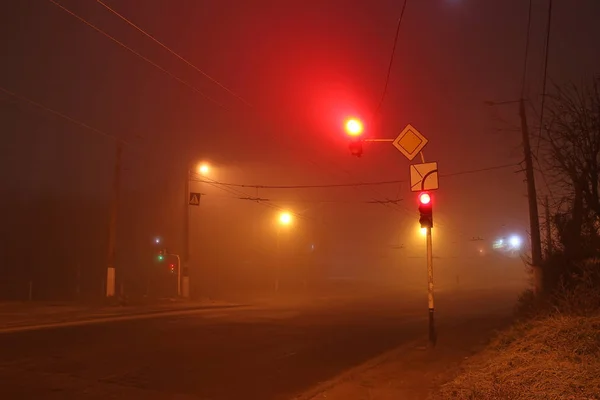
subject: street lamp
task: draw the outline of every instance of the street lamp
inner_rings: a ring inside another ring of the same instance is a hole
[[[186,171],[184,206],[184,250],[182,255],[183,257],[183,273],[181,274],[182,296],[189,299],[189,269],[190,247],[190,222],[191,206],[199,206],[200,197],[200,193],[195,194],[192,199],[192,194],[190,188],[190,182],[194,173],[204,176],[210,173],[210,165],[204,162],[196,165],[188,164],[187,173]]]
[[[280,273],[281,265],[280,239],[281,231],[282,227],[289,226],[292,224],[293,220],[292,213],[285,211],[279,214],[278,222],[276,252],[277,252],[275,286],[275,291],[278,292],[279,290]]]
[[[282,225],[290,225],[292,221],[292,215],[288,212],[282,212],[279,217],[279,223]]]
[[[201,175],[206,176],[210,171],[210,166],[206,163],[202,163],[197,166],[197,172]]]

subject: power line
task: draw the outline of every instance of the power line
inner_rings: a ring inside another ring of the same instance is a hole
[[[209,181],[205,181],[203,176],[204,179],[195,180],[198,182],[205,182],[228,187],[250,188],[263,189],[307,189],[330,188],[349,187],[372,186],[405,183],[407,180],[394,180],[370,182],[360,182],[340,184],[301,185],[262,185],[242,184],[222,182],[213,180]],[[507,164],[471,170],[459,171],[454,173],[440,174],[439,177],[449,177],[461,175],[485,172],[518,166],[518,164],[513,163]],[[376,199],[374,202],[378,202]]]
[[[544,52],[543,80],[542,83],[542,93],[540,113],[540,136],[541,138],[542,131],[546,97],[547,79],[548,65],[550,42],[551,27],[552,17],[552,12],[553,0],[549,0],[548,7],[547,25]]]
[[[131,26],[179,59],[211,81],[247,105],[252,105],[243,98],[224,85],[214,78],[212,77],[182,56],[167,46],[127,18],[100,0],[96,0],[99,4]]]
[[[383,103],[387,92],[391,75],[392,68],[400,31],[401,26],[405,12],[407,4],[407,0],[404,0],[400,15],[398,21],[391,54],[388,66],[383,92],[377,107],[375,111],[374,116],[378,114]]]
[[[121,142],[124,144],[128,144],[128,143],[112,134],[109,134],[101,130],[91,126],[83,122],[69,116],[63,113],[50,108],[42,104],[32,100],[24,96],[20,95],[2,87],[0,87],[0,91],[5,93],[32,106],[39,108],[49,113],[64,119],[68,121],[73,124],[77,125],[85,129],[95,133]]]
[[[75,13],[54,0],[47,0],[64,11],[111,40],[140,58],[177,81],[191,89],[219,107],[223,107],[223,105],[201,91],[186,81],[176,76],[153,61],[133,49],[109,34]]]
[[[219,185],[218,181],[202,176],[203,180],[191,179],[193,181],[206,183],[218,189],[226,192],[233,195],[232,199],[233,198],[241,200],[249,200],[254,202],[262,206],[280,211],[286,211],[300,219],[310,220],[314,220],[314,219],[298,213],[288,210],[283,207],[267,202],[271,200],[266,199],[262,199],[258,197],[254,197],[250,196],[246,193],[238,189],[227,187],[223,187],[223,185]],[[194,173],[195,176],[200,174]]]
[[[527,66],[528,62],[531,31],[532,15],[532,9],[533,7],[532,0],[530,0],[529,3],[527,25],[526,38],[524,60],[523,71],[522,75],[521,94],[521,99],[523,99],[525,91],[527,70]]]

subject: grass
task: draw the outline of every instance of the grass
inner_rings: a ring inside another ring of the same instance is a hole
[[[504,399],[508,400],[565,399],[575,399],[579,400],[600,399],[600,315],[588,317],[557,315],[518,324],[499,334],[485,350],[463,365],[463,370],[456,378],[442,386],[433,399],[482,400]]]

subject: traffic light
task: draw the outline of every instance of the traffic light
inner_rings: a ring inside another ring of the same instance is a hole
[[[349,149],[352,155],[360,158],[363,152],[362,142],[359,140],[352,140],[349,144]]]
[[[158,254],[157,259],[158,257],[158,261],[162,261],[164,260],[167,253],[166,249],[161,249]]]
[[[431,195],[427,192],[421,192],[418,196],[419,207],[418,208],[420,215],[419,221],[422,228],[433,228],[432,204],[432,200]]]
[[[345,126],[346,133],[351,136],[354,137],[360,136],[363,132],[364,127],[362,122],[358,119],[354,118],[351,118],[346,121]]]
[[[363,132],[364,128],[363,123],[358,119],[354,118],[350,118],[346,120],[344,128],[346,132],[350,137],[349,149],[351,154],[357,157],[361,157],[363,151],[362,142],[360,138]]]
[[[174,273],[175,271],[175,266],[174,264],[170,264],[169,267],[169,269],[170,273]]]

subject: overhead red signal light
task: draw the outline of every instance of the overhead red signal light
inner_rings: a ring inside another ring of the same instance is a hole
[[[419,196],[419,203],[425,205],[429,204],[431,201],[431,196],[427,193],[421,193]]]
[[[363,133],[364,127],[362,122],[358,119],[355,118],[351,118],[346,121],[345,125],[345,129],[347,134],[354,137],[359,136]]]

